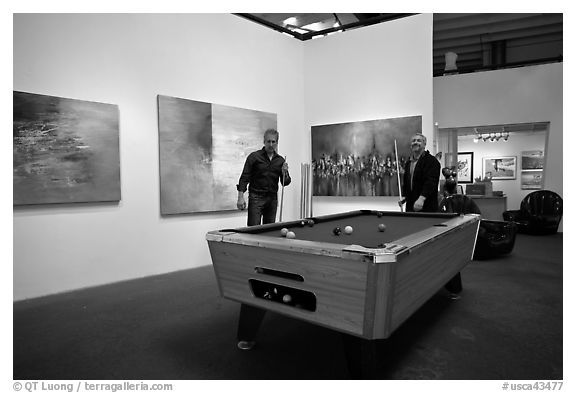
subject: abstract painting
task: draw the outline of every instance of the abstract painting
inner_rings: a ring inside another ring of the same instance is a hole
[[[488,178],[494,180],[503,180],[516,179],[516,156],[510,156],[512,157],[483,158],[483,178]]]
[[[542,189],[543,179],[543,170],[532,170],[528,171],[521,171],[521,189],[526,190],[533,190]]]
[[[540,170],[544,168],[544,152],[541,150],[536,150],[532,151],[522,151],[522,161],[521,170]]]
[[[120,200],[119,121],[119,108],[115,105],[13,91],[13,205],[20,205],[116,201]]]
[[[397,161],[400,169],[400,180],[402,182],[403,168],[410,155],[410,140],[414,133],[422,131],[422,116],[416,116],[314,126],[311,130],[313,189],[313,196],[399,196]],[[398,151],[398,158],[395,151],[395,140]]]
[[[241,174],[247,155],[262,148],[264,131],[269,128],[277,128],[277,114],[270,113],[159,95],[158,100],[160,167],[160,198],[162,215],[233,210],[236,209],[237,194],[236,185]]]

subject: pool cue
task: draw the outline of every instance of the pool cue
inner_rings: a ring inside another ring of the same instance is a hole
[[[282,168],[282,184],[281,197],[280,212],[279,217],[279,221],[282,222],[283,203],[284,189],[284,171]],[[286,162],[286,158],[287,156],[284,157],[285,162]]]
[[[300,205],[299,218],[303,218],[304,216],[304,168],[304,164],[301,164],[301,173],[300,198]]]
[[[397,149],[397,145],[396,140],[394,140],[395,148],[396,162],[397,172],[398,182],[399,196],[399,200],[402,200],[402,196],[401,183],[399,167],[399,158]],[[401,212],[405,211],[404,210],[402,205],[400,205]]]
[[[308,168],[310,173],[309,178],[310,176],[309,182],[310,180],[310,188],[309,192],[310,202],[309,209],[311,218],[313,215],[313,175],[311,167],[311,164],[308,164]]]
[[[307,214],[310,218],[312,216],[311,209],[311,175],[310,164],[306,164],[306,170],[307,176],[306,174],[307,186]]]
[[[305,202],[304,209],[304,216],[307,217],[309,216],[308,209],[308,196],[309,192],[308,185],[308,175],[307,164],[304,164],[304,171],[305,177],[304,175],[305,183],[305,193],[304,197]]]

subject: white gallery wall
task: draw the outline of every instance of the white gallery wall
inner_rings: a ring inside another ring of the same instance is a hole
[[[432,41],[432,14],[423,14],[371,26],[307,42],[305,48],[305,108],[308,135],[310,126],[421,115],[423,132],[428,138],[428,149],[432,151],[433,124]],[[319,215],[358,209],[369,209],[399,211],[397,203],[398,197],[313,197],[313,215]],[[306,141],[310,150],[310,137]]]
[[[119,204],[104,204],[26,207],[14,209],[14,300],[211,264],[205,235],[209,230],[245,226],[246,213],[195,214],[161,217],[159,207],[159,164],[157,98],[159,94],[249,109],[277,113],[280,133],[280,151],[298,160],[305,159],[298,143],[304,138],[303,103],[295,97],[303,96],[303,48],[299,41],[229,14],[36,14],[16,14],[14,18],[14,90],[118,105],[120,116],[121,200]],[[285,193],[285,216],[293,216],[298,208],[298,189],[287,186]],[[299,170],[295,169],[295,182],[299,185]],[[237,191],[232,187],[229,192],[236,195]],[[242,168],[231,168],[240,174]]]
[[[554,63],[534,66],[440,77],[434,78],[434,120],[439,123],[440,128],[472,127],[476,126],[540,122],[550,122],[545,161],[544,189],[551,190],[563,196],[563,63]],[[517,209],[525,192],[520,189],[520,181],[508,183],[500,180],[494,188],[504,190],[508,197],[508,208]],[[496,149],[506,149],[513,156],[520,150],[513,147],[513,143],[519,143],[511,136],[510,147],[503,147],[498,143],[491,144]],[[488,151],[478,143],[479,155],[489,154],[496,157],[500,150]]]
[[[279,153],[288,156],[293,182],[285,191],[284,220],[295,219],[299,216],[300,164],[310,160],[310,125],[417,115],[423,115],[424,134],[432,138],[432,15],[419,15],[311,41],[301,42],[230,14],[15,14],[14,19],[14,90],[118,105],[120,114],[121,201],[117,204],[103,204],[21,207],[14,208],[13,232],[14,300],[34,297],[118,281],[202,266],[211,263],[205,236],[209,230],[245,226],[246,214],[238,212],[190,214],[171,217],[160,217],[157,106],[158,94],[242,108],[277,113],[280,134]],[[340,206],[328,205],[328,210],[376,207],[386,209],[386,203],[350,201]]]

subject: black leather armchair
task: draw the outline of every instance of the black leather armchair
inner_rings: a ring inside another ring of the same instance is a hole
[[[442,212],[446,212],[464,214],[481,214],[481,211],[473,200],[473,199],[465,195],[459,194],[452,194],[444,197],[441,201],[439,205],[439,210]]]
[[[508,254],[512,251],[514,246],[517,230],[516,224],[513,222],[486,220],[481,220],[477,236],[473,259],[486,259]],[[455,194],[444,197],[439,205],[441,212],[448,212],[464,214],[481,214],[481,211],[473,200],[465,195]]]
[[[519,233],[524,233],[537,235],[552,234],[557,232],[563,213],[563,200],[557,193],[547,190],[539,190],[528,194],[522,201],[519,210],[508,210],[503,213],[503,217],[505,221],[513,222],[517,225]]]
[[[486,259],[508,254],[512,251],[514,247],[517,230],[516,224],[512,222],[489,220],[481,220],[473,258],[477,260]]]

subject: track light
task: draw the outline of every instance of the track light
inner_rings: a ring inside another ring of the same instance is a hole
[[[509,132],[504,130],[504,128],[500,131],[495,131],[478,133],[478,129],[474,128],[474,137],[473,142],[477,143],[481,141],[486,142],[497,142],[501,140],[505,142],[508,141],[509,136]]]

